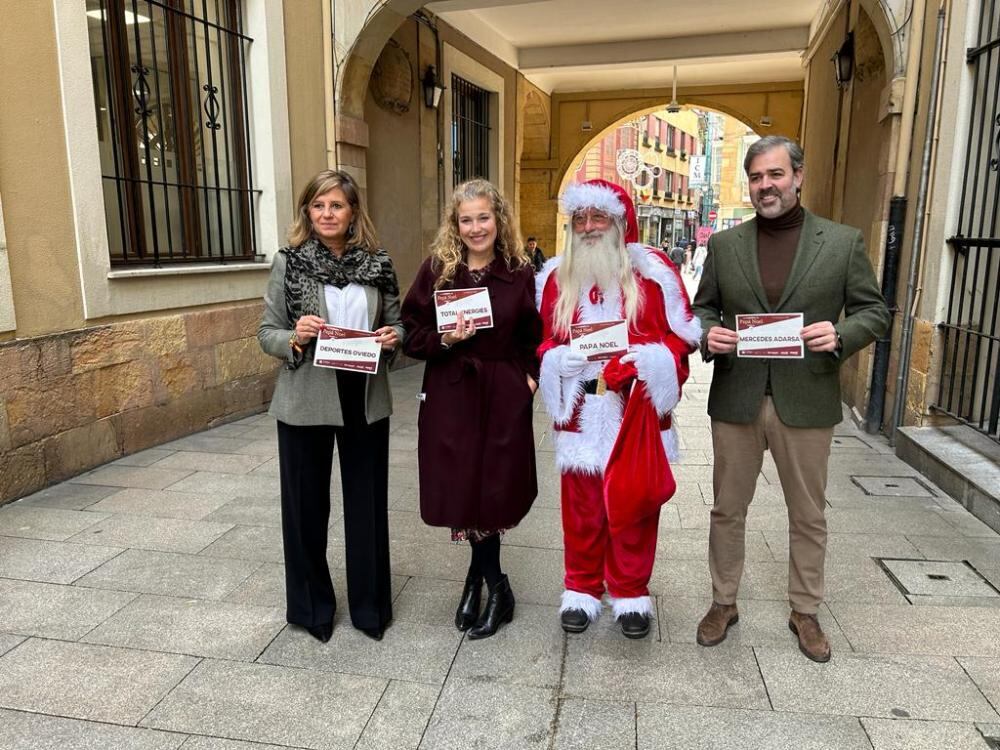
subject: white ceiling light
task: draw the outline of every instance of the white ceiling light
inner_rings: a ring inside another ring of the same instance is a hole
[[[677,100],[677,66],[673,65],[673,72],[672,97],[670,102],[666,107],[666,111],[669,113],[677,113],[681,111],[681,106]]]

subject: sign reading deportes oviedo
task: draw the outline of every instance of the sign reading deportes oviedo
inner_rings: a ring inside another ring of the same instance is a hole
[[[755,358],[795,358],[800,359],[804,357],[804,344],[800,334],[803,327],[804,313],[736,314],[736,327],[739,338],[737,345],[737,356]]]
[[[435,291],[434,295],[438,333],[443,333],[456,330],[457,324],[457,316],[460,311],[464,314],[466,321],[471,320],[478,329],[493,328],[493,318],[491,305],[488,289],[484,287],[473,288]]]
[[[377,372],[382,349],[373,332],[324,325],[317,337],[313,365],[321,367],[373,374]]]
[[[626,321],[621,320],[572,324],[570,330],[570,344],[571,350],[583,355],[590,361],[603,361],[612,359],[615,355],[624,354],[628,349],[628,333]]]

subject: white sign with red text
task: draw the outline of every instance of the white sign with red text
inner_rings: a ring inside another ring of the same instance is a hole
[[[372,374],[377,372],[382,350],[381,344],[377,341],[375,332],[357,330],[324,324],[317,337],[313,365],[320,367]]]
[[[804,318],[803,313],[769,313],[765,314],[736,314],[736,327],[739,338],[737,345],[737,356],[745,358],[789,358],[800,359],[804,357],[804,343],[801,337]]]
[[[493,328],[493,316],[488,289],[484,287],[448,290],[439,290],[434,292],[437,327],[439,334],[456,330],[458,313],[462,312],[466,321],[473,321],[477,329]]]
[[[570,346],[571,350],[583,355],[590,361],[605,361],[628,351],[628,331],[626,321],[622,320],[571,324],[570,331]]]

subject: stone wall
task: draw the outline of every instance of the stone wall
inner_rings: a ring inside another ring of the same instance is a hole
[[[278,362],[260,351],[255,334],[263,310],[260,301],[213,309],[111,324],[0,344],[0,503],[9,501],[119,457],[264,409],[271,396]]]

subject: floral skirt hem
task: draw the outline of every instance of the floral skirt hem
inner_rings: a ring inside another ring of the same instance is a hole
[[[505,528],[489,530],[451,528],[451,540],[454,542],[463,542],[467,541],[474,542],[480,542],[492,536],[497,535],[501,536],[512,527],[505,527]]]

